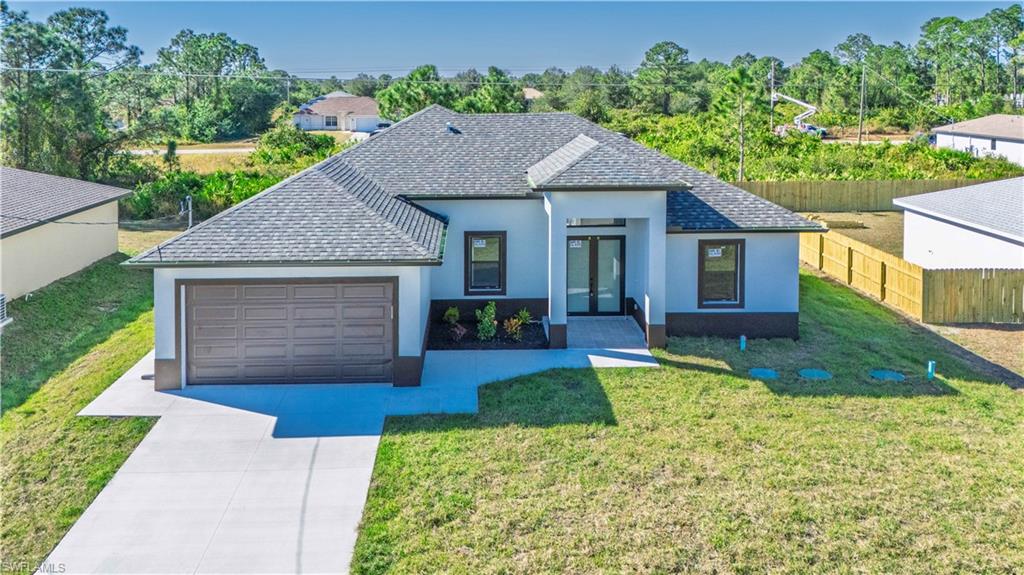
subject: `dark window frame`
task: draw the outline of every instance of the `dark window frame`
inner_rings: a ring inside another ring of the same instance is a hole
[[[465,231],[464,236],[464,295],[469,296],[487,295],[504,296],[507,292],[507,231]],[[499,281],[500,287],[496,289],[471,288],[472,238],[482,236],[497,236],[500,242],[499,251]]]
[[[713,240],[698,240],[697,309],[740,309],[745,307],[745,239],[729,239]],[[706,302],[704,295],[704,274],[706,250],[707,245],[735,245],[737,249],[737,302]]]
[[[325,127],[338,127],[338,116],[337,116],[331,115],[333,116],[325,116]],[[333,119],[333,123],[332,125],[329,121],[332,117]]]

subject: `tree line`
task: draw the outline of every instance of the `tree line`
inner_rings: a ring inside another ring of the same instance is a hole
[[[770,136],[770,124],[788,121],[801,110],[790,104],[768,107],[772,88],[819,107],[814,123],[849,131],[863,109],[869,129],[885,132],[922,130],[945,122],[997,112],[1017,112],[1022,106],[1021,68],[1024,63],[1024,19],[1019,3],[972,20],[938,16],[925,22],[915,44],[878,44],[865,34],[854,34],[830,50],[815,50],[797,62],[787,63],[773,56],[739,55],[729,62],[691,61],[686,48],[674,42],[659,42],[648,50],[637,69],[580,67],[570,72],[554,67],[516,77],[496,67],[442,76],[434,65],[421,66],[402,76],[360,74],[352,78],[304,79],[267,66],[257,47],[218,33],[179,32],[144,65],[141,50],[127,41],[127,29],[112,24],[102,10],[75,7],[56,12],[43,21],[35,21],[0,0],[0,163],[87,179],[126,182],[152,180],[124,150],[134,143],[172,140],[201,142],[257,135],[278,123],[286,123],[300,104],[334,89],[377,98],[383,116],[396,121],[434,102],[464,112],[570,111],[653,142],[652,133],[668,130],[671,141],[663,144],[691,155],[679,158],[718,174],[743,178],[748,157],[778,153],[783,144]],[[535,88],[540,97],[526,99],[523,88]]]

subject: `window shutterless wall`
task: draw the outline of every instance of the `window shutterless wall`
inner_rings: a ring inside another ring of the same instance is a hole
[[[666,253],[667,282],[667,313],[732,313],[755,312],[796,312],[799,308],[799,236],[795,233],[748,233],[744,234],[668,234]],[[708,239],[745,239],[744,266],[744,306],[737,308],[702,308],[698,306],[698,241]]]
[[[443,265],[432,268],[431,299],[458,299],[547,298],[547,217],[541,199],[489,200],[454,200],[423,200],[416,203],[426,208],[449,217]],[[506,231],[506,288],[504,296],[486,294],[465,296],[465,255],[464,232],[481,231]]]

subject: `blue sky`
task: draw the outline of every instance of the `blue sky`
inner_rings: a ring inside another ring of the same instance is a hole
[[[1011,3],[922,2],[810,3],[740,2],[714,3],[437,3],[161,2],[11,2],[11,7],[27,11],[37,20],[70,5],[85,5],[106,10],[113,23],[127,27],[130,41],[144,49],[146,62],[179,30],[187,27],[199,32],[225,32],[238,40],[257,46],[270,68],[282,68],[303,77],[350,76],[358,72],[400,74],[419,64],[434,63],[444,72],[497,65],[518,74],[555,65],[568,70],[586,64],[605,68],[613,64],[632,69],[641,61],[644,51],[659,40],[672,40],[689,49],[692,60],[706,58],[727,61],[739,53],[772,54],[791,64],[815,48],[830,49],[851,33],[865,32],[878,42],[915,42],[921,25],[930,17],[950,15],[968,19]]]

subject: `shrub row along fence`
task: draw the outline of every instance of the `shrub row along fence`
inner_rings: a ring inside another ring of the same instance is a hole
[[[793,211],[806,212],[883,211],[901,211],[891,202],[895,198],[926,193],[982,183],[990,180],[976,180],[957,179],[953,180],[890,180],[868,181],[785,181],[775,182],[753,181],[733,183],[741,188]]]
[[[908,314],[916,319],[929,323],[1024,323],[1024,270],[1007,269],[929,270],[833,231],[825,234],[800,234],[800,257],[803,262]]]

